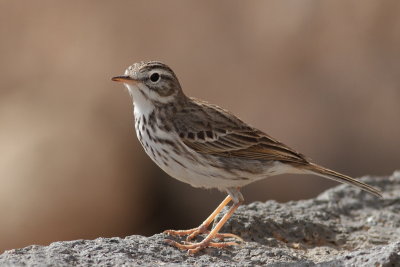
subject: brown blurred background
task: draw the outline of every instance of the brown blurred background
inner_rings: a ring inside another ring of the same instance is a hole
[[[400,149],[400,1],[104,1],[0,1],[0,251],[32,244],[47,244],[52,241],[138,234],[150,235],[168,228],[186,228],[198,225],[225,196],[217,191],[196,189],[166,176],[144,153],[134,133],[131,99],[123,86],[110,82],[111,77],[122,73],[128,65],[141,60],[162,60],[175,70],[187,94],[216,103],[230,110],[243,119],[309,156],[320,164],[354,176],[369,174],[386,175],[400,167],[399,153]],[[286,201],[312,197],[336,183],[313,176],[287,176],[270,178],[244,188],[243,192],[247,202],[269,200]]]

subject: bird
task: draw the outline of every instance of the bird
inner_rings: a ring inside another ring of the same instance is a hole
[[[163,232],[170,236],[187,236],[186,241],[180,243],[167,238],[165,243],[186,251],[192,256],[207,247],[223,248],[239,244],[235,242],[222,242],[226,238],[234,238],[243,241],[240,237],[230,233],[218,233],[222,227],[243,202],[244,198],[240,191],[243,186],[271,176],[288,173],[295,174],[312,174],[355,186],[378,197],[382,197],[381,192],[377,189],[353,178],[321,166],[313,162],[307,157],[260,130],[246,123],[228,111],[216,105],[194,98],[186,96],[177,77],[172,69],[164,63],[157,61],[142,61],[133,64],[127,68],[123,75],[112,77],[112,81],[123,83],[128,90],[133,100],[136,135],[148,156],[164,171],[170,176],[178,180],[189,184],[194,187],[210,189],[214,188],[227,193],[226,197],[221,203],[200,226],[186,230],[167,230]],[[217,216],[232,200],[232,205],[211,230],[207,230]],[[195,242],[191,241],[199,235],[206,235],[201,241]]]

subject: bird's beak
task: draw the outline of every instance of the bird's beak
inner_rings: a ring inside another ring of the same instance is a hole
[[[116,76],[111,79],[112,81],[126,83],[131,83],[136,84],[137,82],[136,80],[127,75],[123,75],[119,76]]]

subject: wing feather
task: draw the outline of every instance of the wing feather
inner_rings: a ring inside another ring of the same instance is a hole
[[[186,146],[201,154],[207,154],[229,158],[236,158],[247,160],[278,161],[289,164],[314,174],[318,175],[341,182],[351,184],[380,197],[382,192],[374,188],[350,177],[333,171],[312,163],[299,153],[261,131],[246,124],[236,117],[220,107],[212,105],[196,100],[192,100],[188,105],[188,110],[184,109],[174,117],[174,125],[179,134],[179,137]],[[187,115],[188,111],[191,115],[189,120]]]
[[[199,153],[208,154],[224,157],[234,157],[244,159],[254,160],[279,161],[296,164],[304,164],[308,162],[303,155],[290,148],[259,130],[248,125],[227,111],[219,107],[203,102],[196,101],[191,102],[187,110],[183,110],[174,117],[175,121],[176,127],[181,132],[180,137],[185,145]],[[187,111],[191,113],[190,122],[183,119],[187,117]],[[205,123],[190,123],[194,121],[203,122]],[[199,136],[203,138],[196,138]]]
[[[215,138],[211,139],[201,140],[183,138],[184,144],[199,153],[209,154],[224,157],[231,157],[242,158],[252,160],[264,160],[268,161],[272,160],[284,162],[297,163],[306,163],[307,161],[303,155],[289,148],[283,144],[275,141],[266,139],[266,136],[254,137],[250,137],[245,135],[241,135],[240,132],[231,132],[222,136],[214,133]]]

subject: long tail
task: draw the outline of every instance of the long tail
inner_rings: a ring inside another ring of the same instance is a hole
[[[357,187],[376,196],[381,197],[382,197],[382,192],[377,189],[364,183],[357,180],[348,176],[334,171],[323,167],[313,163],[308,164],[310,165],[301,166],[308,172],[312,173],[319,176],[337,181],[342,183],[346,183]]]

